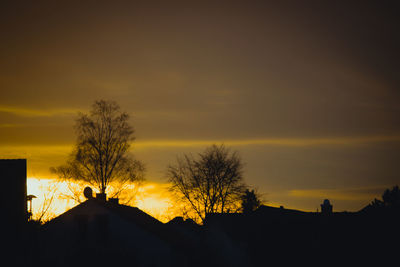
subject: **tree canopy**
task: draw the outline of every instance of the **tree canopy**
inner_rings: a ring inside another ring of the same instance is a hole
[[[400,190],[398,184],[391,189],[386,189],[382,195],[382,200],[376,199],[376,198],[364,209],[369,210],[397,210],[397,212],[400,208]]]
[[[95,102],[89,114],[79,113],[75,126],[77,137],[76,145],[69,157],[68,161],[64,165],[50,169],[64,179],[73,179],[83,181],[93,186],[98,189],[100,193],[105,193],[111,183],[118,183],[119,190],[113,194],[117,195],[126,183],[139,181],[143,180],[144,168],[143,164],[139,161],[133,158],[128,151],[131,143],[134,139],[134,128],[128,124],[129,115],[125,112],[122,112],[117,102],[101,100]]]
[[[247,214],[252,212],[255,210],[262,204],[260,199],[257,193],[253,190],[246,189],[246,190],[242,196],[241,197],[241,206],[242,212]]]
[[[243,164],[237,152],[231,152],[223,145],[219,146],[213,145],[208,148],[196,158],[191,155],[185,155],[181,158],[177,158],[177,163],[168,166],[167,171],[167,176],[171,185],[170,190],[182,201],[186,204],[195,215],[195,218],[204,221],[206,214],[211,213],[223,213],[230,210],[235,211],[239,209],[240,203],[240,197],[246,188],[243,182]]]

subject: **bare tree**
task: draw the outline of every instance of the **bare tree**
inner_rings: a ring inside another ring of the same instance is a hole
[[[41,198],[42,198],[42,202],[34,213],[33,215],[33,219],[41,224],[43,224],[48,221],[55,217],[54,210],[55,208],[54,203],[54,199],[56,198],[59,188],[59,183],[55,182],[56,183],[53,183],[45,189],[46,191]]]
[[[213,145],[200,154],[197,160],[192,155],[186,155],[182,158],[178,158],[176,165],[169,165],[167,169],[167,176],[171,185],[170,190],[194,212],[197,218],[204,222],[206,213],[223,213],[231,210],[236,211],[240,205],[240,196],[243,194],[245,187],[242,174],[243,165],[237,152],[232,153],[223,145],[219,146]]]
[[[94,103],[90,114],[79,113],[76,123],[75,128],[77,135],[77,143],[66,164],[55,168],[50,169],[62,178],[67,180],[71,179],[81,181],[91,185],[98,189],[100,193],[106,193],[110,184],[118,184],[121,190],[114,190],[114,196],[118,196],[121,192],[125,184],[142,181],[144,172],[144,167],[142,163],[131,156],[128,152],[131,143],[134,139],[134,130],[128,123],[129,116],[126,112],[121,112],[118,104],[112,101],[107,101],[101,100]]]

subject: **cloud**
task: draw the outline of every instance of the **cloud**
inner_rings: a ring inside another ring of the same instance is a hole
[[[54,178],[54,174],[50,173],[49,168],[53,166],[57,166],[64,163],[66,160],[73,147],[70,145],[49,145],[45,146],[39,145],[22,145],[18,146],[8,145],[2,145],[0,148],[0,158],[5,159],[26,158],[28,161],[28,166],[27,175],[32,176],[44,178]]]
[[[370,136],[348,137],[318,138],[274,138],[252,139],[243,139],[221,140],[151,140],[139,141],[134,144],[135,148],[164,147],[192,147],[205,146],[222,143],[228,146],[238,146],[261,145],[284,146],[309,146],[332,145],[344,145],[342,146],[387,142],[400,142],[400,136],[396,135],[392,136]]]
[[[368,187],[352,188],[326,189],[297,189],[289,191],[289,196],[300,198],[315,199],[329,199],[349,201],[360,201],[371,200],[374,198],[379,196],[385,189],[385,187],[379,186],[377,187]]]
[[[23,127],[25,126],[21,124],[9,123],[2,123],[4,124],[0,124],[0,128],[14,128],[19,127]]]
[[[65,115],[71,114],[75,114],[80,110],[76,109],[47,109],[43,110],[39,109],[33,109],[16,107],[8,106],[0,106],[0,112],[10,113],[18,116],[27,117],[47,117]]]

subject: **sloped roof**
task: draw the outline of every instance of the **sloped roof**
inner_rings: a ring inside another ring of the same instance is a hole
[[[138,208],[125,205],[110,203],[112,202],[107,202],[99,201],[95,199],[89,199],[68,210],[47,223],[44,225],[50,225],[57,222],[61,219],[69,216],[79,211],[84,209],[93,204],[101,206],[105,208],[114,214],[119,216],[129,221],[134,222],[139,225],[154,224],[161,224],[163,223]]]
[[[81,211],[91,207],[91,205],[98,205],[105,208],[114,215],[118,216],[124,220],[132,223],[146,231],[152,233],[157,236],[161,239],[167,242],[172,245],[182,247],[189,245],[187,239],[183,237],[169,225],[165,224],[148,214],[136,207],[129,206],[120,204],[116,204],[111,202],[105,201],[100,201],[96,199],[90,199],[74,207],[50,221],[43,226],[44,230],[52,225],[56,224],[61,221],[65,218],[81,212]]]
[[[164,224],[155,218],[136,207],[129,206],[125,205],[111,203],[109,202],[104,202],[106,203],[101,203],[101,204],[113,213],[120,216],[121,217],[128,221],[133,222],[138,225],[146,228],[147,227],[151,225],[159,227]]]

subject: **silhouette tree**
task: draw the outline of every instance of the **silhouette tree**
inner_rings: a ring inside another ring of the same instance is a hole
[[[59,182],[54,182],[49,185],[44,187],[45,192],[42,196],[38,196],[38,200],[42,200],[40,204],[37,206],[36,210],[33,210],[32,219],[32,221],[34,221],[40,224],[43,224],[52,219],[56,216],[55,213],[55,205],[54,201],[56,198],[58,194],[59,188]]]
[[[256,190],[252,190],[246,189],[246,190],[242,196],[241,197],[241,209],[243,213],[250,213],[257,209],[261,204],[261,199],[260,201],[259,197],[255,191]]]
[[[239,156],[236,152],[231,153],[224,145],[219,146],[213,145],[203,152],[199,154],[197,159],[190,155],[186,155],[182,158],[177,158],[176,164],[167,166],[167,176],[171,185],[170,190],[194,212],[196,219],[204,221],[206,213],[214,213],[218,212],[223,213],[229,210],[236,210],[239,208],[240,198],[244,191],[245,187],[243,180],[242,173],[243,165]]]
[[[364,209],[369,210],[380,210],[389,208],[390,209],[400,209],[400,193],[399,186],[395,185],[392,189],[386,189],[382,195],[382,200],[376,199],[376,198]]]
[[[383,202],[385,206],[390,207],[396,208],[400,208],[400,193],[399,186],[395,185],[390,191],[390,189],[386,189],[383,194],[382,197]]]
[[[127,183],[143,181],[144,168],[143,164],[139,161],[133,158],[128,152],[131,143],[134,139],[134,130],[128,123],[129,117],[127,113],[121,111],[119,106],[116,102],[101,100],[95,102],[92,107],[90,114],[79,113],[76,123],[75,128],[77,135],[77,140],[76,145],[66,164],[50,170],[64,179],[70,180],[70,179],[82,181],[91,185],[98,189],[100,193],[105,193],[111,183],[118,186],[113,196],[117,196],[123,189]]]
[[[374,199],[368,206],[368,207],[375,208],[380,208],[384,207],[384,202],[376,198],[374,198]]]

